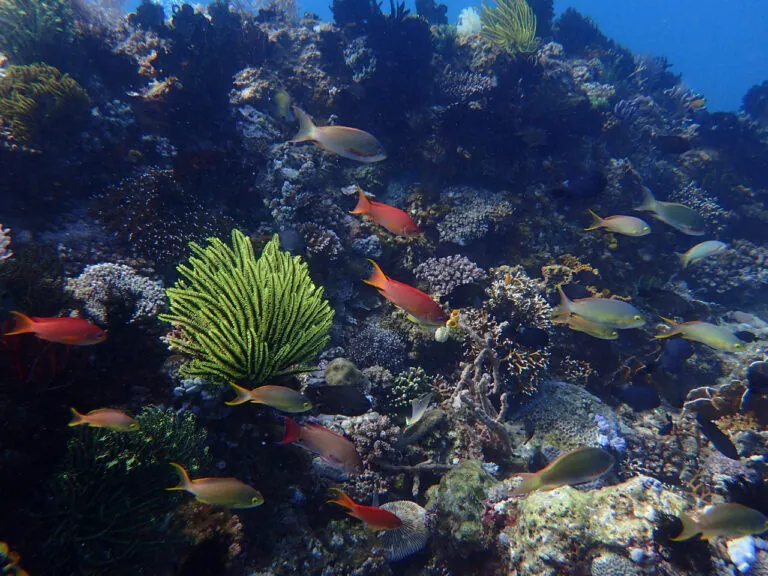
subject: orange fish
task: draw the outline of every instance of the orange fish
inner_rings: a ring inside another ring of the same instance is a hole
[[[380,530],[389,530],[399,528],[402,524],[402,520],[397,516],[391,512],[379,507],[371,506],[367,506],[355,503],[351,498],[342,491],[336,488],[331,488],[331,490],[337,493],[337,498],[328,500],[329,503],[335,503],[349,509],[348,515],[359,519],[366,523],[369,528]]]
[[[71,427],[82,425],[99,428],[106,428],[115,431],[134,431],[140,428],[139,423],[133,418],[124,412],[119,410],[106,408],[93,410],[84,415],[80,413],[74,408],[70,408],[73,418],[69,425]]]
[[[417,226],[409,214],[398,208],[382,203],[369,200],[364,193],[362,189],[358,185],[359,199],[358,204],[351,214],[363,214],[368,216],[391,233],[408,237],[418,234],[420,232]]]
[[[13,330],[4,335],[9,336],[28,333],[34,333],[39,339],[56,343],[81,346],[99,344],[107,338],[107,332],[98,326],[82,318],[70,317],[54,317],[48,318],[30,317],[15,311],[10,312],[17,319]]]
[[[396,306],[405,311],[415,322],[430,326],[438,326],[446,324],[447,316],[440,306],[427,294],[411,286],[387,277],[376,263],[369,259],[374,268],[372,275],[364,282],[377,288],[382,295]]]
[[[284,437],[278,444],[295,443],[320,457],[331,465],[342,468],[346,472],[352,474],[359,474],[362,470],[362,463],[353,443],[346,438],[322,426],[311,422],[301,426],[290,418],[283,417],[286,426]]]
[[[218,478],[214,477],[191,479],[184,467],[174,462],[169,463],[177,472],[179,479],[179,485],[165,489],[171,491],[184,490],[194,495],[198,501],[208,504],[239,509],[259,507],[264,501],[262,494],[257,490],[235,478]]]

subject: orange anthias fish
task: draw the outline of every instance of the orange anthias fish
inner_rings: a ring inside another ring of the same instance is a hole
[[[369,200],[366,196],[362,189],[358,185],[359,199],[358,204],[351,214],[363,214],[368,216],[391,233],[408,237],[419,234],[419,229],[409,214],[400,209],[393,206],[378,202]]]
[[[375,137],[364,131],[353,128],[341,126],[328,126],[320,127],[316,126],[305,112],[297,107],[292,108],[300,124],[299,133],[289,142],[296,143],[311,141],[323,149],[349,159],[364,163],[371,163],[378,162],[386,158],[383,147]]]
[[[330,489],[338,495],[335,499],[328,500],[329,503],[335,503],[341,505],[349,510],[348,515],[359,519],[367,524],[370,528],[378,530],[389,530],[399,528],[402,524],[402,520],[397,516],[391,512],[375,506],[368,506],[355,503],[349,496],[339,489],[335,488]]]
[[[80,346],[93,345],[103,342],[107,336],[107,331],[82,318],[68,317],[54,317],[48,318],[30,317],[15,311],[10,312],[16,319],[16,323],[12,331],[5,333],[5,336],[9,336],[30,333],[34,333],[39,339],[56,343]]]
[[[313,453],[317,454],[327,462],[334,466],[340,467],[346,472],[352,474],[359,474],[362,470],[362,463],[354,444],[346,438],[318,424],[311,423],[301,426],[288,417],[283,417],[286,426],[284,437],[277,443],[282,444],[295,443]]]
[[[231,508],[252,508],[260,506],[264,501],[262,494],[257,490],[235,478],[205,478],[191,479],[185,469],[175,462],[170,462],[171,466],[175,468],[179,477],[179,482],[177,486],[165,489],[170,491],[183,490],[195,495],[197,500],[204,503]]]
[[[377,288],[381,294],[396,306],[405,311],[415,322],[430,326],[439,326],[445,324],[447,316],[441,307],[427,294],[411,286],[387,277],[380,268],[373,260],[368,260],[374,267],[372,275],[364,282]]]
[[[133,418],[124,412],[116,409],[105,408],[93,410],[83,415],[73,408],[70,408],[73,418],[69,425],[71,427],[82,425],[99,428],[106,428],[115,431],[134,431],[140,428],[139,423]]]

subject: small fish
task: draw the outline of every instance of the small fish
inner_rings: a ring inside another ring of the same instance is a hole
[[[699,236],[705,233],[705,219],[692,209],[682,204],[678,203],[664,202],[656,200],[651,192],[647,187],[644,187],[644,200],[642,204],[634,209],[638,211],[647,211],[652,212],[655,218],[688,235]]]
[[[284,89],[279,89],[272,97],[272,101],[275,107],[275,113],[280,118],[287,119],[291,119],[291,98],[288,92]]]
[[[724,243],[719,241],[706,241],[696,245],[680,256],[680,261],[684,269],[691,264],[701,259],[719,254],[726,250],[728,246]]]
[[[362,214],[370,216],[376,223],[383,227],[391,233],[407,237],[415,235],[420,233],[419,229],[409,214],[398,208],[382,203],[369,200],[366,196],[362,189],[358,186],[359,196],[359,200],[357,205],[351,214]]]
[[[251,390],[239,386],[233,382],[229,382],[237,396],[232,400],[225,402],[226,405],[231,406],[238,405],[249,402],[257,403],[267,405],[287,413],[298,413],[305,412],[312,409],[312,403],[301,393],[293,389],[283,386],[269,385],[261,386]]]
[[[518,475],[524,478],[522,483],[512,494],[523,494],[538,490],[552,490],[567,485],[578,484],[595,480],[607,473],[612,467],[615,461],[614,457],[608,452],[600,448],[590,447],[577,449],[560,456],[543,469],[535,473]]]
[[[697,110],[705,109],[707,104],[706,98],[700,97],[692,100],[688,103],[688,107],[689,111],[694,112],[699,111]]]
[[[358,474],[362,472],[362,462],[353,442],[342,436],[320,425],[311,422],[301,426],[288,417],[283,417],[285,424],[285,435],[277,444],[295,443],[313,453],[318,455],[331,465],[341,468],[346,472],[352,474]]]
[[[587,298],[571,301],[565,294],[561,286],[557,286],[561,300],[560,304],[553,314],[556,318],[571,314],[579,316],[594,323],[602,324],[605,326],[620,329],[629,329],[643,326],[646,322],[639,311],[632,305],[622,300],[596,297]]]
[[[359,519],[366,523],[369,528],[377,530],[388,530],[399,528],[402,524],[402,520],[395,514],[382,508],[375,506],[367,506],[355,503],[352,499],[339,489],[335,488],[330,489],[337,494],[335,499],[328,500],[329,503],[335,503],[341,505],[349,510],[348,515]]]
[[[768,518],[760,512],[751,508],[735,503],[725,503],[707,507],[698,517],[695,521],[689,516],[682,514],[680,518],[683,525],[683,531],[676,537],[670,539],[674,541],[681,541],[691,539],[700,533],[704,539],[713,539],[717,537],[734,538],[758,534],[768,530]]]
[[[85,414],[81,414],[75,408],[70,408],[74,419],[67,425],[71,427],[82,425],[98,428],[106,428],[114,431],[118,431],[122,432],[139,430],[140,426],[136,420],[124,412],[116,409],[105,408],[93,410]]]
[[[383,147],[373,135],[358,129],[340,126],[330,126],[320,127],[316,126],[304,111],[294,106],[293,110],[300,123],[299,133],[289,142],[296,143],[311,141],[321,148],[325,150],[349,159],[364,163],[373,163],[381,161],[386,158]]]
[[[107,332],[96,325],[84,319],[72,317],[52,317],[48,318],[30,317],[15,311],[10,312],[16,319],[16,323],[12,331],[4,334],[8,336],[30,333],[34,333],[39,339],[56,343],[80,346],[93,345],[103,342],[107,336]]]
[[[572,314],[552,321],[567,325],[570,329],[585,333],[596,338],[606,340],[614,340],[618,338],[618,331],[613,327],[598,323],[577,315]]]
[[[680,334],[683,338],[701,343],[709,346],[713,348],[728,351],[736,351],[744,349],[744,343],[737,338],[735,334],[726,328],[709,323],[700,321],[694,321],[679,323],[665,317],[661,317],[663,321],[670,325],[671,329],[664,333],[655,335],[655,338],[660,339],[666,338]]]
[[[604,219],[600,217],[593,211],[589,209],[589,212],[593,218],[592,224],[584,230],[589,231],[604,228],[611,232],[634,237],[640,237],[650,234],[651,230],[650,226],[644,220],[634,217],[621,215],[611,216]]]
[[[369,279],[363,281],[377,288],[382,295],[396,306],[405,311],[415,322],[429,326],[437,326],[444,325],[447,320],[447,315],[439,305],[427,294],[409,285],[387,277],[376,263],[369,259],[374,269]]]
[[[432,397],[432,393],[428,393],[412,401],[412,414],[410,417],[406,416],[406,426],[410,427],[420,421],[423,416],[429,407]]]
[[[179,485],[165,489],[170,491],[181,490],[189,492],[195,496],[198,501],[208,504],[232,508],[252,508],[260,506],[264,501],[262,494],[257,490],[246,484],[234,478],[201,478],[192,480],[185,469],[179,464],[173,462],[169,464],[176,469],[179,477]]]
[[[314,408],[321,414],[342,414],[348,416],[356,416],[364,414],[371,409],[371,402],[360,389],[357,385],[326,385],[309,387],[305,390],[305,394],[311,399]]]

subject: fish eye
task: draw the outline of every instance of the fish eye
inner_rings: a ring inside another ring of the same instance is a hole
[[[734,346],[735,349],[741,349],[743,348],[743,344],[741,343],[735,343]]]
[[[618,332],[614,330],[614,331],[611,332],[611,336],[614,337],[618,336]]]
[[[310,402],[304,402],[303,405],[304,408],[311,408],[311,406],[312,406]]]
[[[632,318],[637,321],[638,321],[643,319],[642,316],[638,315],[636,315]]]

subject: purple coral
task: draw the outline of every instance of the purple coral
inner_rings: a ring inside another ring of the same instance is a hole
[[[430,258],[419,265],[413,271],[418,281],[426,286],[430,292],[440,297],[447,296],[457,288],[461,286],[477,283],[487,278],[487,273],[463,255],[453,255],[441,258]]]

